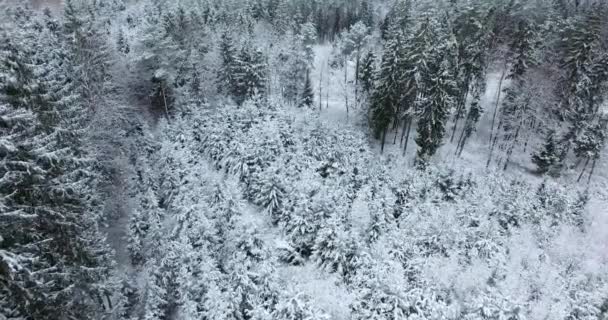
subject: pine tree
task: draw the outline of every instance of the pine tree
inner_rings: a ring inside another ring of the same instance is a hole
[[[279,53],[279,62],[281,67],[279,71],[279,77],[281,84],[281,88],[282,96],[289,102],[297,105],[305,78],[308,62],[305,52],[302,38],[296,35],[291,35],[288,39],[288,47]]]
[[[370,50],[365,56],[361,62],[360,75],[360,84],[363,93],[367,95],[371,93],[374,87],[375,78],[376,70],[375,68],[376,58],[375,54]]]
[[[401,58],[399,62],[402,70],[400,88],[402,95],[395,121],[403,120],[403,127],[401,141],[403,145],[403,156],[407,151],[412,127],[421,107],[421,103],[425,99],[426,80],[430,73],[429,67],[433,62],[434,57],[432,51],[437,40],[435,37],[439,36],[438,30],[433,30],[432,26],[432,22],[427,16],[420,24],[414,33],[402,49]],[[451,48],[448,46],[442,50],[448,52]],[[401,22],[403,28],[405,22]]]
[[[472,135],[475,132],[477,123],[481,117],[483,110],[480,103],[481,97],[481,92],[484,87],[485,86],[481,86],[481,88],[475,88],[472,102],[466,117],[464,127],[459,140],[456,151],[456,155],[461,156],[467,141]]]
[[[119,29],[119,31],[117,41],[117,47],[118,51],[124,54],[129,54],[130,50],[130,47],[128,42],[126,38],[122,29]]]
[[[314,68],[314,50],[313,46],[317,43],[317,36],[316,27],[312,21],[308,21],[308,22],[302,25],[299,33],[299,37],[300,37],[303,45],[304,53],[305,58],[308,68]]]
[[[320,267],[330,272],[335,272],[345,277],[349,276],[354,272],[353,267],[353,260],[356,254],[356,244],[347,231],[343,230],[344,228],[340,226],[340,222],[335,219],[330,219],[325,226],[321,229],[314,245],[312,258]]]
[[[299,106],[301,107],[305,107],[312,108],[314,101],[314,94],[310,77],[310,72],[311,71],[307,70],[306,75],[306,80],[304,86],[301,99]]]
[[[537,166],[537,171],[541,174],[548,174],[554,176],[558,175],[560,171],[561,160],[560,157],[561,152],[555,140],[555,131],[552,130],[547,134],[545,142],[540,152],[533,154],[532,159],[533,163]]]
[[[31,34],[27,36],[38,40],[30,43],[25,41],[13,47],[13,61],[20,61],[15,65],[24,67],[23,76],[4,88],[0,97],[2,138],[0,173],[5,178],[0,185],[0,210],[5,217],[0,224],[2,272],[2,290],[9,298],[3,301],[3,309],[26,318],[39,319],[58,319],[79,317],[96,318],[113,305],[110,294],[112,288],[108,278],[112,264],[111,253],[97,224],[101,218],[100,209],[86,193],[92,193],[90,179],[94,176],[79,139],[79,114],[82,110],[67,108],[72,101],[64,73],[67,66],[58,65],[57,44],[51,33],[39,34],[41,30],[29,30],[27,26],[20,30]],[[19,99],[13,99],[15,91],[19,93]],[[36,45],[44,46],[45,50],[37,50]]]
[[[218,71],[218,89],[221,93],[228,94],[233,94],[235,89],[232,89],[235,84],[235,72],[237,57],[237,52],[235,48],[233,39],[229,34],[225,33],[221,35],[220,46],[220,55],[222,62],[221,67]]]
[[[268,68],[265,56],[261,50],[253,50],[251,53],[248,48],[242,48],[235,62],[234,70],[233,89],[232,94],[238,105],[242,105],[244,101],[258,95],[265,97],[266,92]]]
[[[381,139],[382,147],[384,151],[387,133],[397,114],[398,105],[401,100],[401,94],[400,87],[402,79],[399,64],[401,60],[401,35],[397,29],[393,26],[390,37],[384,44],[384,52],[378,78],[377,85],[371,97],[370,114],[370,125],[376,139]]]
[[[535,63],[534,54],[534,43],[535,35],[531,25],[526,21],[520,21],[512,43],[510,45],[510,55],[509,59],[511,65],[507,79],[511,80],[511,85],[504,90],[504,100],[500,112],[499,124],[497,130],[496,136],[492,137],[492,141],[488,163],[489,165],[500,135],[501,143],[501,148],[506,151],[506,157],[503,169],[507,170],[512,153],[517,145],[522,145],[521,140],[526,131],[532,131],[536,124],[534,110],[532,103],[534,93],[529,89],[531,85],[527,77],[528,70],[533,67]]]
[[[573,142],[574,147],[573,150],[576,156],[580,159],[585,159],[585,163],[582,171],[578,178],[579,182],[582,178],[587,168],[588,164],[592,161],[592,167],[589,176],[589,180],[591,179],[595,169],[597,161],[600,158],[601,152],[605,146],[606,138],[607,136],[606,129],[608,122],[608,118],[601,118],[598,122],[591,125],[587,125],[581,130],[583,134],[579,134]]]
[[[442,52],[442,48],[438,48],[434,53],[435,56],[429,68],[429,73],[424,76],[424,92],[419,103],[418,124],[416,142],[418,146],[417,159],[419,166],[424,167],[436,152],[442,143],[443,138],[445,134],[445,128],[449,107],[453,100],[452,93],[455,86],[454,76],[450,72],[449,64],[446,60],[447,53]]]
[[[375,24],[375,20],[374,13],[372,5],[369,0],[364,0],[361,2],[360,17],[360,21],[361,21],[371,30],[375,29],[376,25]]]
[[[485,81],[485,71],[487,62],[488,48],[490,42],[493,19],[492,10],[479,3],[475,5],[465,7],[461,10],[457,11],[457,17],[454,18],[454,25],[451,31],[455,45],[455,53],[457,58],[455,64],[457,70],[456,81],[457,81],[456,92],[455,111],[453,119],[454,122],[451,135],[451,141],[454,141],[460,120],[464,118],[467,113],[466,102],[469,94],[475,84]]]

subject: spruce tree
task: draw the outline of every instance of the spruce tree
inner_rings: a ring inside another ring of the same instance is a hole
[[[460,120],[464,118],[467,113],[466,101],[474,85],[485,80],[485,71],[487,62],[488,50],[490,43],[493,17],[491,9],[478,3],[473,6],[466,6],[460,10],[456,11],[457,16],[454,19],[453,27],[451,31],[456,45],[454,50],[457,58],[455,65],[457,71],[456,102],[451,137],[451,141],[454,141]]]
[[[463,129],[457,145],[456,154],[457,156],[461,156],[467,141],[472,135],[475,132],[477,123],[481,117],[483,110],[480,103],[481,97],[481,92],[484,87],[485,86],[481,86],[481,88],[475,88],[474,90],[473,99],[465,120],[464,128]]]
[[[241,50],[235,62],[234,69],[233,90],[232,95],[239,106],[246,100],[258,95],[265,98],[267,85],[268,69],[266,59],[262,51],[258,50],[248,51],[251,49],[243,47]]]
[[[97,224],[102,217],[100,209],[93,201],[90,179],[94,177],[79,136],[79,115],[83,110],[69,108],[73,101],[65,73],[67,66],[58,65],[56,59],[64,55],[54,55],[53,51],[59,47],[51,33],[44,33],[33,43],[23,42],[12,47],[18,52],[19,65],[29,70],[22,75],[37,75],[37,77],[25,76],[5,87],[0,94],[0,131],[2,131],[0,175],[5,177],[0,185],[1,202],[0,210],[5,217],[0,224],[0,244],[2,291],[8,299],[3,299],[3,310],[25,318],[41,319],[97,318],[113,305],[110,292],[114,289],[108,279],[112,263],[111,253]],[[24,46],[37,44],[45,47],[46,51],[29,49]],[[29,36],[36,37],[41,30],[28,30],[26,26],[22,31],[31,32]],[[14,92],[19,92],[19,99],[12,99]],[[14,71],[3,69],[2,74]],[[3,51],[2,61],[6,61]]]
[[[401,60],[401,52],[402,36],[398,29],[394,26],[389,37],[384,44],[384,52],[378,76],[377,86],[372,94],[370,105],[370,126],[376,139],[381,139],[382,146],[380,150],[384,150],[387,133],[392,122],[393,123],[397,114],[397,109],[401,99],[401,94],[400,87],[402,79],[399,64]]]
[[[375,54],[370,50],[365,56],[361,62],[360,75],[360,84],[363,93],[368,95],[373,91],[376,71],[375,67],[376,59]]]
[[[218,92],[225,94],[234,94],[235,78],[235,72],[237,57],[237,52],[232,37],[227,33],[222,34],[219,46],[220,46],[221,67],[218,71]]]
[[[129,54],[130,50],[130,47],[127,39],[122,29],[119,29],[119,31],[117,41],[117,47],[118,51],[124,54]]]
[[[537,172],[541,174],[548,174],[553,176],[557,176],[559,174],[561,161],[560,156],[561,152],[555,139],[555,131],[551,130],[546,136],[544,144],[539,152],[535,153],[532,157],[532,161],[537,167]]]
[[[536,62],[534,58],[534,50],[535,34],[532,27],[529,22],[522,20],[519,24],[509,48],[510,50],[508,59],[510,63],[509,73],[507,79],[511,80],[511,85],[504,90],[504,99],[501,108],[499,112],[500,116],[497,132],[492,141],[488,163],[489,165],[493,153],[497,144],[500,144],[501,148],[506,151],[506,157],[503,169],[507,169],[512,155],[516,146],[522,145],[521,140],[527,131],[532,131],[536,124],[534,110],[532,103],[534,93],[529,89],[531,86],[527,76],[528,70],[534,66]]]
[[[306,78],[303,91],[302,94],[301,100],[299,106],[301,107],[305,107],[312,108],[314,101],[314,94],[310,77],[310,72],[308,69],[306,73]]]
[[[416,142],[418,146],[417,159],[418,166],[424,167],[442,144],[450,105],[453,101],[452,93],[456,84],[447,59],[448,53],[444,51],[446,47],[437,47],[432,54],[433,58],[428,66],[429,67],[428,74],[424,75],[424,90],[421,96],[419,104],[417,133]]]

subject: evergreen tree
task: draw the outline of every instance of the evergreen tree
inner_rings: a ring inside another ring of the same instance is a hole
[[[241,105],[244,101],[257,95],[264,97],[266,93],[268,68],[265,56],[262,51],[258,50],[251,52],[246,48],[242,48],[235,62],[234,73],[233,96],[238,105]]]
[[[4,64],[10,68],[1,70],[3,78],[17,70],[23,70],[15,81],[9,81],[0,94],[2,139],[0,173],[4,178],[0,186],[1,199],[0,210],[5,218],[0,222],[1,290],[8,299],[2,299],[2,309],[11,314],[33,319],[59,319],[81,317],[96,318],[112,306],[112,285],[108,278],[113,264],[110,251],[97,225],[103,214],[93,201],[90,180],[93,176],[79,139],[79,114],[82,110],[68,108],[73,92],[66,92],[65,69],[58,65],[57,44],[52,34],[21,26],[35,42],[25,41],[12,47],[8,54],[2,52],[2,61],[20,62]],[[46,51],[34,50],[36,45],[45,46]]]
[[[130,47],[127,38],[126,38],[122,29],[119,29],[119,31],[117,41],[117,47],[118,51],[124,54],[129,54],[130,50]]]
[[[429,73],[424,76],[424,90],[419,103],[418,124],[416,142],[418,146],[417,159],[419,165],[424,167],[436,152],[442,143],[443,138],[445,134],[445,128],[449,107],[453,100],[452,93],[455,86],[454,76],[450,72],[449,62],[446,59],[447,54],[441,50],[444,48],[437,48],[432,62],[429,66]]]
[[[232,38],[229,34],[225,33],[221,35],[220,46],[221,67],[218,71],[218,92],[226,94],[234,94],[234,89],[232,89],[235,84],[235,72],[237,57],[237,52],[235,48],[234,42]]]
[[[456,80],[457,81],[454,120],[451,137],[451,141],[454,141],[458,127],[459,120],[464,118],[467,113],[466,101],[474,85],[485,81],[485,72],[489,50],[490,40],[492,36],[493,12],[491,3],[489,8],[479,2],[474,5],[465,7],[456,11],[457,16],[454,19],[454,24],[451,31],[455,42],[455,50],[456,56],[455,67],[457,71]],[[474,124],[470,123],[471,118],[469,118],[469,126]]]
[[[306,107],[310,108],[313,106],[314,100],[314,95],[311,81],[310,76],[310,72],[311,71],[307,70],[306,75],[306,79],[304,87],[302,94],[301,101],[299,106],[302,107]]]
[[[375,76],[376,72],[375,68],[376,58],[375,54],[370,50],[365,56],[361,62],[360,75],[360,85],[364,94],[370,94],[374,87]]]
[[[480,85],[481,88],[474,88],[473,98],[472,102],[466,117],[464,127],[457,145],[456,154],[460,157],[468,140],[476,130],[476,125],[481,117],[483,110],[480,103],[481,97],[481,92],[484,86]]]
[[[560,171],[560,167],[561,161],[560,156],[561,152],[555,140],[555,131],[551,131],[547,134],[545,142],[540,152],[533,154],[532,159],[533,163],[537,166],[537,171],[541,174],[548,174],[554,176],[558,175]]]
[[[309,61],[305,53],[302,37],[295,35],[291,35],[288,39],[288,47],[283,50],[279,54],[279,61],[280,67],[279,72],[279,76],[281,87],[282,96],[289,102],[297,105],[305,78],[308,62]]]
[[[304,58],[307,64],[308,68],[314,68],[314,50],[313,46],[317,43],[317,38],[316,27],[313,22],[309,21],[301,26],[300,33],[299,31],[299,36],[301,39],[304,51]]]
[[[526,131],[532,131],[536,125],[535,117],[536,119],[535,111],[532,105],[533,96],[535,93],[530,90],[531,84],[528,79],[527,74],[529,69],[535,65],[534,52],[535,33],[527,21],[520,21],[512,42],[510,45],[510,54],[509,58],[511,66],[507,78],[511,81],[511,85],[504,90],[505,95],[500,112],[499,123],[496,136],[493,137],[490,152],[489,164],[495,148],[498,143],[499,135],[502,140],[500,143],[502,148],[506,151],[506,157],[503,169],[507,170],[512,153],[517,145],[522,145],[521,140]]]
[[[401,99],[401,94],[400,87],[402,79],[399,64],[401,60],[401,34],[396,28],[392,28],[391,35],[384,45],[384,52],[378,77],[377,85],[371,97],[370,114],[370,125],[377,140],[381,139],[383,151],[386,140],[387,132],[397,113],[397,109]]]
[[[595,169],[597,161],[600,158],[601,152],[605,146],[606,138],[606,130],[608,119],[602,117],[598,122],[591,125],[588,125],[581,130],[582,134],[578,135],[573,142],[574,146],[573,150],[576,156],[580,159],[584,159],[585,163],[582,171],[578,178],[579,182],[582,178],[587,168],[588,164],[592,161],[592,167],[588,177],[590,181]]]
[[[597,105],[603,101],[603,97],[598,90],[608,81],[608,76],[605,65],[603,65],[604,55],[601,50],[601,34],[603,26],[601,17],[605,11],[599,9],[585,12],[575,18],[568,21],[569,23],[562,32],[562,60],[565,71],[559,81],[558,88],[559,103],[557,113],[561,119],[567,121],[570,127],[562,139],[565,146],[563,159],[564,161],[571,148],[572,144],[580,135],[584,134],[583,129],[592,125],[593,118],[598,110]],[[586,124],[581,127],[581,123]]]

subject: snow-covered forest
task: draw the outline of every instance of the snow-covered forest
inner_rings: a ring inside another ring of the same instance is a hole
[[[608,320],[608,71],[608,2],[599,0],[77,0],[21,2],[0,0],[0,320],[65,320],[88,319],[129,320],[437,320]]]

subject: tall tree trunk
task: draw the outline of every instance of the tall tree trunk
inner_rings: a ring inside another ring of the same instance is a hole
[[[406,131],[407,121],[407,117],[408,116],[404,117],[402,126],[403,128],[400,141],[400,149],[403,145],[404,139]]]
[[[165,110],[167,121],[168,122],[170,122],[170,118],[169,115],[167,102],[164,88],[161,82],[161,91],[163,98]]]
[[[322,109],[322,93],[323,83],[323,79],[325,64],[322,64],[322,66],[320,72],[319,91],[319,110],[321,113]]]
[[[399,127],[397,124],[394,129],[395,129],[395,132],[393,144],[396,145],[396,141],[398,136],[399,131]]]
[[[508,168],[508,164],[509,166],[511,156],[515,147],[515,144],[518,142],[519,134],[521,130],[522,124],[520,123],[516,131],[512,141],[507,151],[507,153],[504,166],[503,169],[505,172]]]
[[[455,156],[456,154],[459,158],[461,154],[463,149],[464,149],[465,139],[465,133],[467,129],[467,125],[465,121],[465,126],[464,126],[460,136],[458,142],[455,154]]]
[[[587,185],[591,184],[590,183],[595,170],[597,161],[597,158],[594,158],[592,165],[592,167],[588,178]]]
[[[407,123],[407,133],[405,139],[403,153],[404,157],[405,156],[407,151],[410,135],[413,120],[412,118],[408,116]]]
[[[458,127],[458,123],[461,117],[461,113],[464,108],[465,108],[466,104],[466,100],[468,96],[468,88],[467,91],[464,96],[465,97],[460,99],[462,100],[458,102],[458,104],[453,127],[450,140],[450,143],[453,143],[456,133]]]
[[[581,182],[580,181],[582,178],[591,159],[588,156],[584,165],[583,169],[580,174],[577,180],[577,182]]]
[[[498,134],[496,134],[493,138],[493,140],[491,144],[489,156],[486,164],[486,168],[489,168],[490,165],[493,157],[494,151],[495,150],[498,138]]]
[[[360,57],[360,48],[357,52],[356,58],[355,75],[355,107],[358,107],[359,105],[359,85],[358,87],[359,79]]]
[[[348,89],[348,77],[347,79],[348,73],[348,66],[346,57],[345,56],[344,67],[344,89],[345,103],[347,115],[347,121],[349,117],[349,108]]]
[[[502,86],[504,79],[506,75],[506,62],[500,79],[499,84],[496,101],[495,104],[495,111],[494,109],[491,125],[490,139],[489,140],[490,145],[491,145],[494,132],[494,127],[499,108],[500,104],[500,99],[502,91]]]
[[[388,129],[388,125],[384,130],[382,135],[381,150],[381,154],[383,153],[385,145],[386,137]]]

